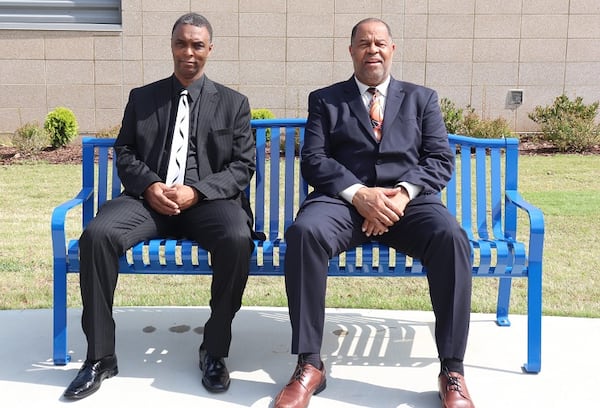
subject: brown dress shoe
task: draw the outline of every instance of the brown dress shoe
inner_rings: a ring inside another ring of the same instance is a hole
[[[475,408],[474,404],[469,394],[464,377],[460,374],[456,372],[449,372],[445,370],[438,376],[439,390],[439,394],[442,404],[442,408]]]
[[[319,393],[326,388],[326,373],[323,363],[321,363],[322,368],[320,370],[307,363],[299,363],[296,367],[295,371],[287,385],[282,389],[275,399],[274,408],[305,408],[308,406],[311,396]]]

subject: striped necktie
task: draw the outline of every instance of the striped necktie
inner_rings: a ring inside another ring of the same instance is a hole
[[[170,186],[174,184],[183,184],[185,176],[187,155],[188,150],[189,117],[188,90],[181,90],[180,96],[171,146],[169,163],[166,180],[166,184]]]
[[[380,142],[382,136],[383,110],[379,98],[380,95],[378,91],[375,87],[368,88],[368,92],[372,94],[372,97],[369,104],[369,114],[375,137],[376,141]]]

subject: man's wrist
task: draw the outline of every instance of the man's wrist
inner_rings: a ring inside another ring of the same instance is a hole
[[[195,187],[191,187],[194,192],[196,202],[202,201],[207,198],[206,197],[206,196],[197,189]]]
[[[351,204],[352,204],[354,196],[358,190],[366,186],[357,183],[345,189],[341,192],[339,194],[344,200]]]
[[[415,185],[407,182],[400,182],[396,184],[396,187],[403,187],[406,192],[410,200],[414,199],[415,197],[419,195],[422,189],[422,186]]]
[[[410,194],[407,188],[403,185],[399,185],[398,187],[401,191],[403,193],[410,199]]]

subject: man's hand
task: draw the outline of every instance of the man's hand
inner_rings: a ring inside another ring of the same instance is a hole
[[[154,210],[163,215],[178,215],[182,211],[192,206],[198,201],[199,197],[198,192],[192,187],[181,185],[174,185],[170,187],[161,182],[157,182],[150,185],[144,192],[144,198]]]
[[[178,204],[180,210],[182,211],[187,209],[195,204],[199,201],[199,195],[198,191],[194,188],[186,185],[176,184],[165,190],[165,196],[169,199]]]
[[[405,189],[401,187],[394,188],[368,187],[363,187],[357,191],[353,198],[352,203],[360,214],[365,218],[363,223],[362,230],[368,236],[382,235],[403,216],[404,210],[410,199]]]

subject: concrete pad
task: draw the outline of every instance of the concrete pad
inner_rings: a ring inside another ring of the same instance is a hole
[[[232,348],[227,363],[232,378],[231,389],[225,394],[210,394],[201,386],[197,350],[202,340],[202,327],[209,314],[208,307],[137,307],[116,309],[114,314],[117,325],[117,351],[120,372],[118,376],[104,381],[100,391],[83,400],[73,403],[62,399],[62,392],[74,377],[85,356],[85,340],[80,328],[81,309],[69,309],[69,346],[72,362],[63,367],[52,364],[52,310],[0,311],[0,403],[2,407],[63,407],[67,404],[75,404],[79,407],[269,407],[274,397],[290,377],[295,366],[295,356],[290,355],[290,326],[286,308],[243,307],[234,320]],[[346,309],[328,309],[324,345],[322,351],[328,374],[327,389],[311,400],[310,407],[409,407],[432,408],[440,406],[437,390],[438,361],[433,338],[433,316],[432,312]],[[596,349],[600,343],[600,319],[543,317],[542,371],[537,375],[523,373],[520,368],[526,358],[526,316],[512,316],[512,327],[497,327],[491,314],[473,314],[466,363],[466,378],[472,397],[478,407],[596,407],[599,359]]]

